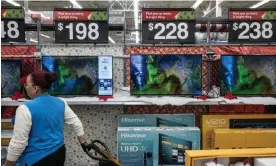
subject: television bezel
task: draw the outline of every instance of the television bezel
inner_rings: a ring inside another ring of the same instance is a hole
[[[22,74],[22,68],[23,70],[22,65],[22,59],[1,59],[1,63],[4,61],[18,61],[20,64],[20,77],[18,81],[19,85],[20,85],[20,89],[19,89],[21,93],[23,91],[23,87],[25,86],[21,86],[20,83],[20,79],[21,79],[23,75]],[[3,95],[1,93],[1,98],[6,97],[10,97],[16,95],[14,94],[16,92],[14,92],[13,94]],[[1,72],[2,74],[2,69]],[[2,67],[2,64],[1,65]],[[2,87],[1,88],[2,90]]]
[[[201,68],[201,93],[199,94],[187,94],[189,93],[181,94],[133,94],[132,92],[131,85],[131,81],[130,84],[130,95],[133,96],[139,96],[137,97],[142,96],[173,96],[182,97],[180,96],[184,97],[187,96],[185,97],[201,96],[202,94],[203,88],[202,90],[203,84],[203,80],[202,78],[203,74],[202,70],[203,64],[203,60],[202,56],[204,55],[201,54],[131,54],[130,57],[130,82],[131,80],[131,73],[132,75],[131,66],[131,57],[139,55],[144,56],[150,56],[148,55],[155,56],[200,56],[201,58],[201,64],[200,62]]]
[[[222,76],[222,57],[227,56],[264,56],[268,57],[268,56],[272,57],[275,56],[276,59],[276,55],[267,55],[268,54],[262,55],[253,55],[255,54],[251,55],[250,54],[246,55],[236,55],[238,54],[233,55],[227,54],[223,54],[222,56],[221,54],[220,61],[220,75],[219,73],[220,81],[220,96],[223,96],[227,94],[228,93],[224,94],[222,92],[222,82],[221,84]],[[233,94],[234,96],[249,97],[276,97],[276,93],[274,94]]]
[[[113,64],[114,66],[113,61],[113,56],[111,55],[97,55],[93,56],[95,55],[88,56],[90,55],[73,56],[64,56],[48,55],[43,55],[41,59],[41,67],[42,71],[45,71],[43,67],[43,58],[46,57],[63,58],[68,59],[73,58],[71,59],[78,58],[83,58],[81,57],[88,58],[97,58],[99,64],[99,57],[102,56],[107,56],[112,57],[112,94],[113,96],[114,81]],[[53,94],[49,93],[50,95],[64,97],[68,97],[77,96],[75,97],[84,96],[99,96],[99,76],[97,76],[97,81],[96,85],[95,85],[97,89],[97,93],[93,94]],[[99,69],[98,67],[97,70]]]

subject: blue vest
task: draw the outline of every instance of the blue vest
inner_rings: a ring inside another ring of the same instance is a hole
[[[17,162],[17,165],[23,165],[27,164],[29,166],[34,164],[45,157],[54,152],[58,150],[64,143],[64,136],[63,132],[64,122],[65,102],[60,99],[46,94],[40,95],[42,96],[37,97],[31,101],[24,103],[30,111],[32,120],[32,126],[29,135],[28,146],[27,146]]]

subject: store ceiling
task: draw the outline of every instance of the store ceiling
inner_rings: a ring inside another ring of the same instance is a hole
[[[133,0],[96,0],[84,1],[76,0],[80,5],[85,8],[108,8],[110,13],[110,24],[119,24],[123,25],[125,20],[126,28],[127,32],[125,38],[125,43],[136,43],[134,30],[135,30],[133,6]],[[52,15],[51,11],[55,8],[62,8],[70,6],[71,4],[69,0],[57,1],[28,1],[27,3],[21,0],[22,1],[13,1],[23,6],[28,4],[28,10],[35,11],[44,12],[45,15],[51,17]],[[183,1],[177,0],[167,0],[163,1],[159,0],[152,1],[144,0],[139,0],[139,7],[142,8],[188,8],[192,7],[196,0],[187,0]],[[221,3],[222,9],[222,19],[227,17],[229,8],[248,8],[263,0],[255,0],[251,1],[245,0],[225,0]],[[204,0],[196,10],[197,15],[197,19],[204,19],[208,18],[208,17],[212,19],[216,18],[215,4],[215,0],[210,1]],[[110,31],[109,36],[117,43],[124,43],[124,37],[123,32]],[[42,32],[41,42],[46,43],[51,43],[55,40],[53,39],[54,33],[52,32]],[[276,0],[271,0],[271,1],[261,6],[263,8],[276,8]],[[37,32],[32,32],[29,37],[36,40],[37,36]],[[14,6],[9,3],[3,0],[1,0],[2,6]],[[125,17],[125,19],[121,18]]]

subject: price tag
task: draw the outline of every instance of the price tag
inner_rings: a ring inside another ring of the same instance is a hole
[[[24,9],[20,8],[7,8],[3,9],[2,7],[1,14],[1,38],[2,42],[25,42],[25,26],[24,17],[25,17],[24,13]]]
[[[272,42],[276,42],[276,10],[274,11],[254,11],[250,10],[248,11],[230,11],[229,16],[230,21],[229,32],[229,42],[232,43],[260,43],[264,42],[267,43]]]
[[[74,10],[70,9],[70,11],[58,9],[56,9],[54,14],[55,18],[55,43],[108,43],[108,18],[106,10],[98,10],[96,11],[92,9],[88,10]]]
[[[178,44],[191,43],[191,44],[195,43],[195,35],[194,37],[195,29],[195,13],[193,10],[185,11],[180,9],[167,11],[163,11],[160,9],[142,9],[142,43],[147,44]]]

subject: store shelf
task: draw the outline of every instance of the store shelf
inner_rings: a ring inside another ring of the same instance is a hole
[[[1,119],[1,122],[7,123],[11,122],[12,119],[10,118],[8,119]]]
[[[11,130],[1,130],[1,138],[4,139],[8,139],[12,138],[13,134],[13,131]]]
[[[276,98],[270,97],[239,97],[238,99],[230,100],[223,98],[223,97],[212,99],[203,100],[189,97],[176,97],[172,96],[156,97],[143,97],[131,96],[127,93],[119,93],[114,95],[112,99],[108,99],[107,101],[100,101],[99,98],[95,97],[82,97],[62,98],[70,105],[175,105],[179,106],[184,105],[210,105],[233,104],[255,104],[272,105],[276,105]],[[12,100],[9,98],[2,98],[1,101],[1,105],[4,106],[18,106],[23,103],[27,101],[28,100],[22,99],[21,99],[17,101]]]

